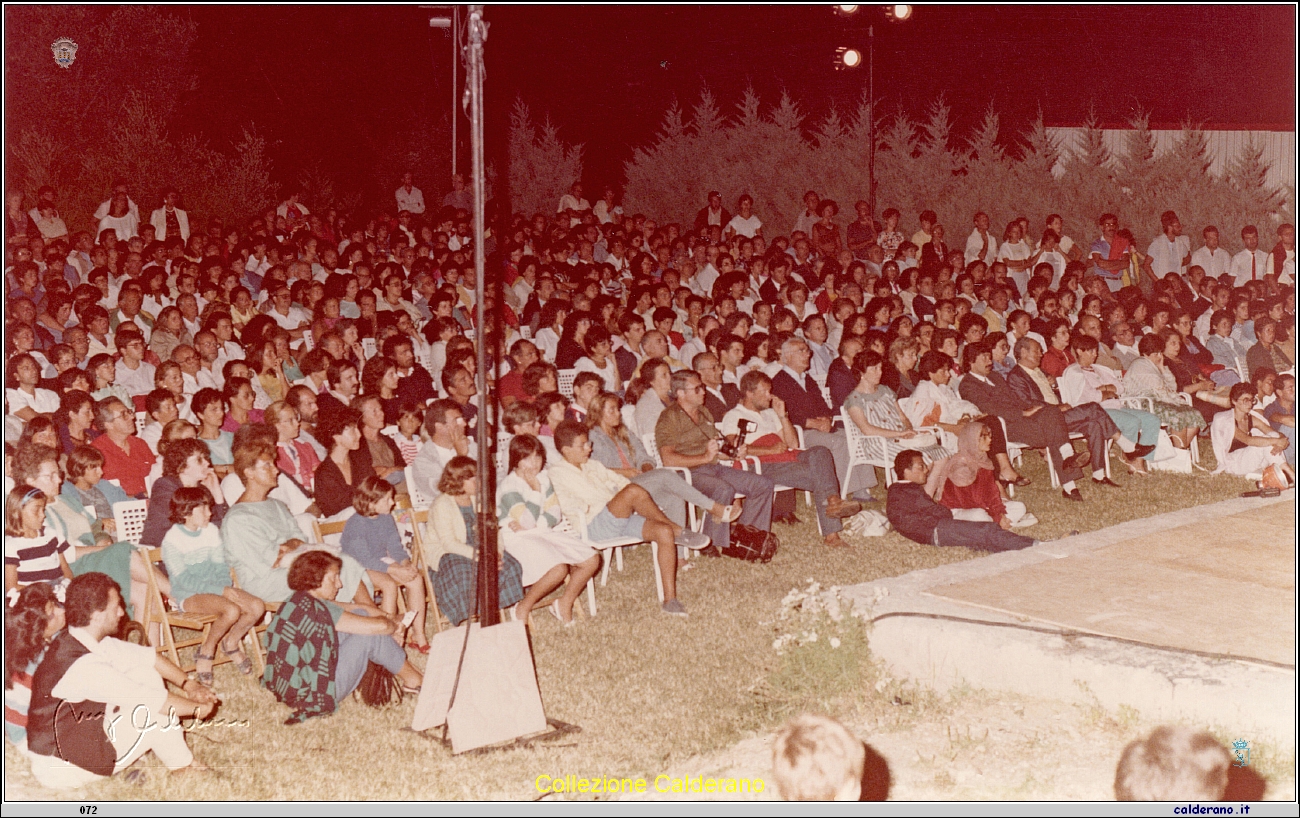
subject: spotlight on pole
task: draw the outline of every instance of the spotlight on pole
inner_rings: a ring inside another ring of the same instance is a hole
[[[857,5],[837,5],[833,7],[834,13],[840,16],[850,16],[856,13],[860,7]]]
[[[910,19],[913,13],[914,7],[910,5],[892,5],[884,7],[886,16],[890,21],[897,22],[902,22]]]
[[[842,47],[837,50],[837,59],[836,70],[847,68],[851,69],[861,65],[863,57],[860,51],[850,48]]]

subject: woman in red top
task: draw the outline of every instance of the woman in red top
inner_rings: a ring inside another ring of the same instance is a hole
[[[1071,336],[1069,324],[1065,319],[1055,319],[1050,324],[1046,336],[1048,343],[1048,348],[1044,353],[1040,366],[1043,372],[1055,378],[1061,377],[1067,367],[1075,362],[1073,354],[1069,349]]]
[[[936,501],[953,510],[954,519],[982,522],[994,521],[1005,530],[1036,524],[1038,519],[1027,512],[1023,503],[1003,500],[999,491],[994,464],[988,453],[992,445],[992,434],[982,422],[970,422],[958,431],[958,454],[935,463],[927,481],[926,490]]]

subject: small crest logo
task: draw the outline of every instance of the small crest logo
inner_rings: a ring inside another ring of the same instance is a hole
[[[60,66],[66,69],[70,67],[75,60],[78,48],[78,44],[69,38],[65,37],[61,37],[54,42],[51,46],[55,62]]]
[[[1232,742],[1232,748],[1235,758],[1233,765],[1239,767],[1245,767],[1249,765],[1250,761],[1250,749],[1248,741],[1240,739]]]

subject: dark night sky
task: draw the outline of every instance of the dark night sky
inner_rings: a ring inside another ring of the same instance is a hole
[[[1149,111],[1153,125],[1190,119],[1211,124],[1284,125],[1295,119],[1295,11],[1293,6],[1101,7],[920,6],[907,24],[888,24],[878,6],[866,7],[846,21],[822,5],[793,7],[693,6],[662,7],[488,6],[490,32],[486,47],[489,150],[499,149],[512,102],[521,95],[539,120],[548,113],[566,141],[586,143],[586,182],[620,181],[622,162],[653,137],[672,99],[689,111],[706,83],[727,115],[750,84],[769,106],[787,89],[813,124],[832,106],[851,114],[866,87],[866,70],[833,71],[836,46],[865,48],[867,24],[876,25],[876,88],[883,114],[901,109],[918,119],[941,93],[952,108],[955,136],[964,138],[991,104],[1001,116],[1003,138],[1017,135],[1041,108],[1048,124],[1078,124],[1092,106],[1103,122],[1122,122],[1139,109]],[[250,120],[277,143],[273,150],[278,175],[290,180],[299,166],[317,158],[346,185],[362,185],[373,134],[391,124],[405,106],[423,101],[439,114],[449,108],[449,39],[427,26],[428,11],[413,7],[193,7],[199,26],[195,55],[200,87],[183,113],[185,124],[222,140]]]

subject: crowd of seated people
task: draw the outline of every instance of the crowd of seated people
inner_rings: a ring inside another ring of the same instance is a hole
[[[236,646],[258,608],[295,602],[295,615],[321,621],[320,639],[379,634],[426,652],[425,608],[460,623],[471,616],[479,507],[494,502],[500,530],[501,606],[526,616],[556,594],[552,613],[567,626],[582,588],[600,566],[599,541],[622,537],[656,542],[665,614],[686,615],[676,584],[680,548],[725,552],[739,525],[765,532],[795,518],[794,491],[807,491],[823,543],[846,547],[841,521],[876,501],[877,467],[892,482],[886,507],[900,533],[926,543],[1000,549],[1029,545],[1034,491],[1012,501],[1013,489],[1031,485],[1011,456],[1024,447],[1043,450],[1067,501],[1101,501],[1122,484],[1110,472],[1112,455],[1135,480],[1207,437],[1219,470],[1288,485],[1295,477],[1295,228],[1283,224],[1271,253],[1248,225],[1233,256],[1207,226],[1196,252],[1171,211],[1145,253],[1113,214],[1101,215],[1095,241],[1072,241],[1055,214],[1038,227],[1018,217],[996,236],[985,213],[947,215],[974,223],[967,239],[948,247],[940,218],[928,209],[908,241],[897,209],[837,222],[840,205],[811,191],[792,230],[766,225],[746,194],[732,217],[713,196],[692,222],[671,222],[567,196],[556,214],[517,214],[496,225],[483,292],[473,287],[473,246],[465,204],[363,219],[314,214],[295,197],[241,225],[184,213],[173,190],[149,223],[133,220],[128,184],[117,183],[94,232],[48,235],[10,197],[5,272],[6,589],[67,586],[88,573],[109,576],[126,611],[134,611],[152,579],[177,604],[220,616],[224,628],[199,650],[206,681],[218,648],[242,667],[247,659]],[[147,563],[113,529],[114,504],[147,500],[143,544],[163,548],[167,572]],[[408,551],[391,513],[407,503],[430,510],[421,550]],[[419,682],[386,648],[367,652],[409,686]],[[486,344],[489,415],[479,414],[477,352]],[[314,523],[344,522],[343,545],[316,543]],[[297,713],[324,713],[334,694],[318,689]],[[476,496],[480,468],[494,469],[497,497]],[[498,453],[492,465],[475,463],[480,436]],[[329,559],[294,575],[300,556],[324,551]],[[413,626],[396,618],[400,603],[421,613]],[[57,190],[41,190],[41,207],[57,210]]]

